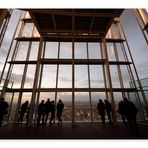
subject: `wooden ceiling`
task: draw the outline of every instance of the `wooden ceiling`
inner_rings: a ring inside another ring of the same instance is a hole
[[[33,21],[41,36],[45,38],[51,38],[51,41],[72,41],[72,39],[76,38],[77,40],[75,41],[81,41],[81,38],[84,42],[86,37],[88,42],[90,37],[90,41],[101,39],[104,38],[113,21],[115,17],[120,17],[123,11],[123,9],[28,9],[28,10]]]

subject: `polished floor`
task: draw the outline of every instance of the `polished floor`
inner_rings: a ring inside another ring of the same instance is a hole
[[[21,124],[17,125],[11,124],[3,125],[0,129],[0,139],[148,139],[148,124],[144,123],[138,123],[139,130],[139,134],[134,134],[130,133],[128,126],[122,125],[124,124],[120,122],[115,125],[111,125],[107,124],[104,126],[100,123],[86,123],[78,122],[73,126],[69,123],[63,123],[62,127],[57,125],[57,124],[43,126],[39,126],[33,125],[29,127],[24,124]]]

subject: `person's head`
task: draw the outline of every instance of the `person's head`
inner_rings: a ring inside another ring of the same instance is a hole
[[[50,98],[48,98],[47,101],[50,101]]]
[[[109,101],[105,99],[104,102],[107,103]]]
[[[52,104],[54,104],[54,100],[52,100]]]
[[[30,104],[29,103],[28,99],[27,101],[25,101],[26,104]]]
[[[60,98],[59,103],[62,103],[62,100]]]
[[[102,102],[101,98],[100,100],[99,98],[99,102]]]
[[[124,103],[125,102],[128,102],[128,99],[127,98],[123,98]]]
[[[41,103],[44,103],[44,100],[42,100]]]
[[[0,97],[0,100],[1,102],[5,100],[4,97]]]

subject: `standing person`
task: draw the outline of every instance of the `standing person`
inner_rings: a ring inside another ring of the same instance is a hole
[[[43,115],[45,110],[45,106],[44,101],[43,99],[40,104],[38,106],[38,110],[37,111],[38,115],[37,120],[37,125],[40,125],[40,122],[42,116],[42,125],[44,122]]]
[[[51,112],[50,125],[52,125],[52,120],[56,119],[55,118],[55,102],[53,100],[51,103]]]
[[[21,105],[19,117],[18,122],[19,124],[21,122],[22,123],[24,116],[27,111],[29,103],[28,99],[27,101],[26,101]]]
[[[112,108],[111,105],[108,100],[104,100],[105,104],[105,108],[109,121],[110,125],[111,124],[113,123],[111,117]]]
[[[45,104],[45,113],[44,111],[45,119],[45,123],[43,124],[46,124],[48,119],[49,113],[51,109],[51,103],[49,98],[48,98]]]
[[[100,98],[97,106],[98,114],[101,116],[102,124],[105,125],[105,105],[101,99]]]
[[[121,100],[118,105],[118,107],[117,111],[121,116],[123,122],[126,126],[126,122],[125,109],[123,100]]]
[[[58,125],[60,125],[61,124],[62,126],[62,121],[61,116],[64,108],[64,104],[63,104],[62,100],[58,100],[60,101],[57,103],[57,111]]]
[[[3,119],[3,117],[6,113],[7,115],[7,108],[9,107],[8,104],[3,97],[0,97],[0,127],[1,127]]]
[[[124,98],[124,103],[125,111],[125,115],[127,119],[131,133],[138,133],[138,130],[136,118],[138,111],[138,110],[134,104],[135,103],[133,103],[126,98]]]

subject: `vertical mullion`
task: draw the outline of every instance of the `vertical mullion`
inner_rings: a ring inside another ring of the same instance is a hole
[[[117,65],[117,69],[120,83],[120,86],[123,90],[124,86],[122,76],[120,65]],[[113,43],[114,50],[115,54],[116,61],[119,62],[119,56],[118,55],[116,43]],[[122,91],[122,96],[124,99],[125,96],[125,92]],[[112,29],[111,30],[111,37],[114,38],[114,37]],[[116,27],[115,28],[116,30]],[[118,31],[118,30],[117,29],[117,31]]]
[[[59,71],[59,64],[57,64],[57,68],[56,77],[56,91],[58,87],[58,83]],[[57,57],[59,60],[60,56],[60,42],[58,42],[58,55]],[[57,104],[57,90],[55,93],[55,104]]]
[[[115,107],[114,95],[113,94],[112,83],[110,71],[109,62],[107,48],[106,44],[106,40],[104,38],[103,40],[104,52],[106,60],[105,64],[106,66],[106,70],[107,74],[106,72],[108,78],[109,90],[110,97],[112,106],[112,112],[114,123],[118,122],[117,121],[117,119]]]
[[[38,89],[37,100],[35,106],[35,118],[34,123],[36,123],[37,117],[37,112],[39,103],[40,95],[40,91],[42,82],[42,78],[44,65],[42,64],[41,66],[40,75]],[[43,59],[44,61],[46,47],[46,41],[44,42],[43,53]]]
[[[109,98],[107,90],[107,84],[106,75],[105,66],[103,62],[102,69],[103,67],[103,72],[104,84],[106,91],[105,90],[106,99],[109,100]],[[102,44],[100,43],[101,57],[102,61],[104,57],[103,54]]]
[[[59,71],[59,64],[57,64],[57,68],[56,77],[56,86],[55,99],[55,108],[56,110],[57,98],[57,91],[58,85]],[[57,57],[59,60],[60,56],[60,42],[58,42],[58,53]],[[55,113],[56,115],[56,112]],[[55,123],[55,120],[54,121]]]
[[[92,104],[92,99],[90,89],[89,91],[89,96],[90,104],[91,118],[91,122],[93,122],[93,116],[92,113],[93,115]],[[90,65],[86,65],[88,66],[88,80],[89,90],[91,87],[91,85],[90,80],[91,82],[90,77]],[[88,42],[86,42],[87,54],[87,59],[89,59],[89,52],[88,49],[89,51],[88,46]]]
[[[71,11],[73,11],[72,22],[72,126],[74,126],[75,120],[75,71],[74,66],[75,68],[74,64],[75,66],[74,48],[75,48],[74,45],[74,37],[75,39],[74,35],[75,36],[74,32],[75,22],[74,10]]]
[[[35,103],[36,95],[36,91],[38,83],[39,75],[40,65],[41,61],[39,60],[41,60],[42,50],[43,43],[43,39],[44,38],[40,37],[40,40],[38,54],[37,61],[35,74],[33,87],[31,100],[29,114],[28,125],[31,125],[32,123],[34,111]]]

